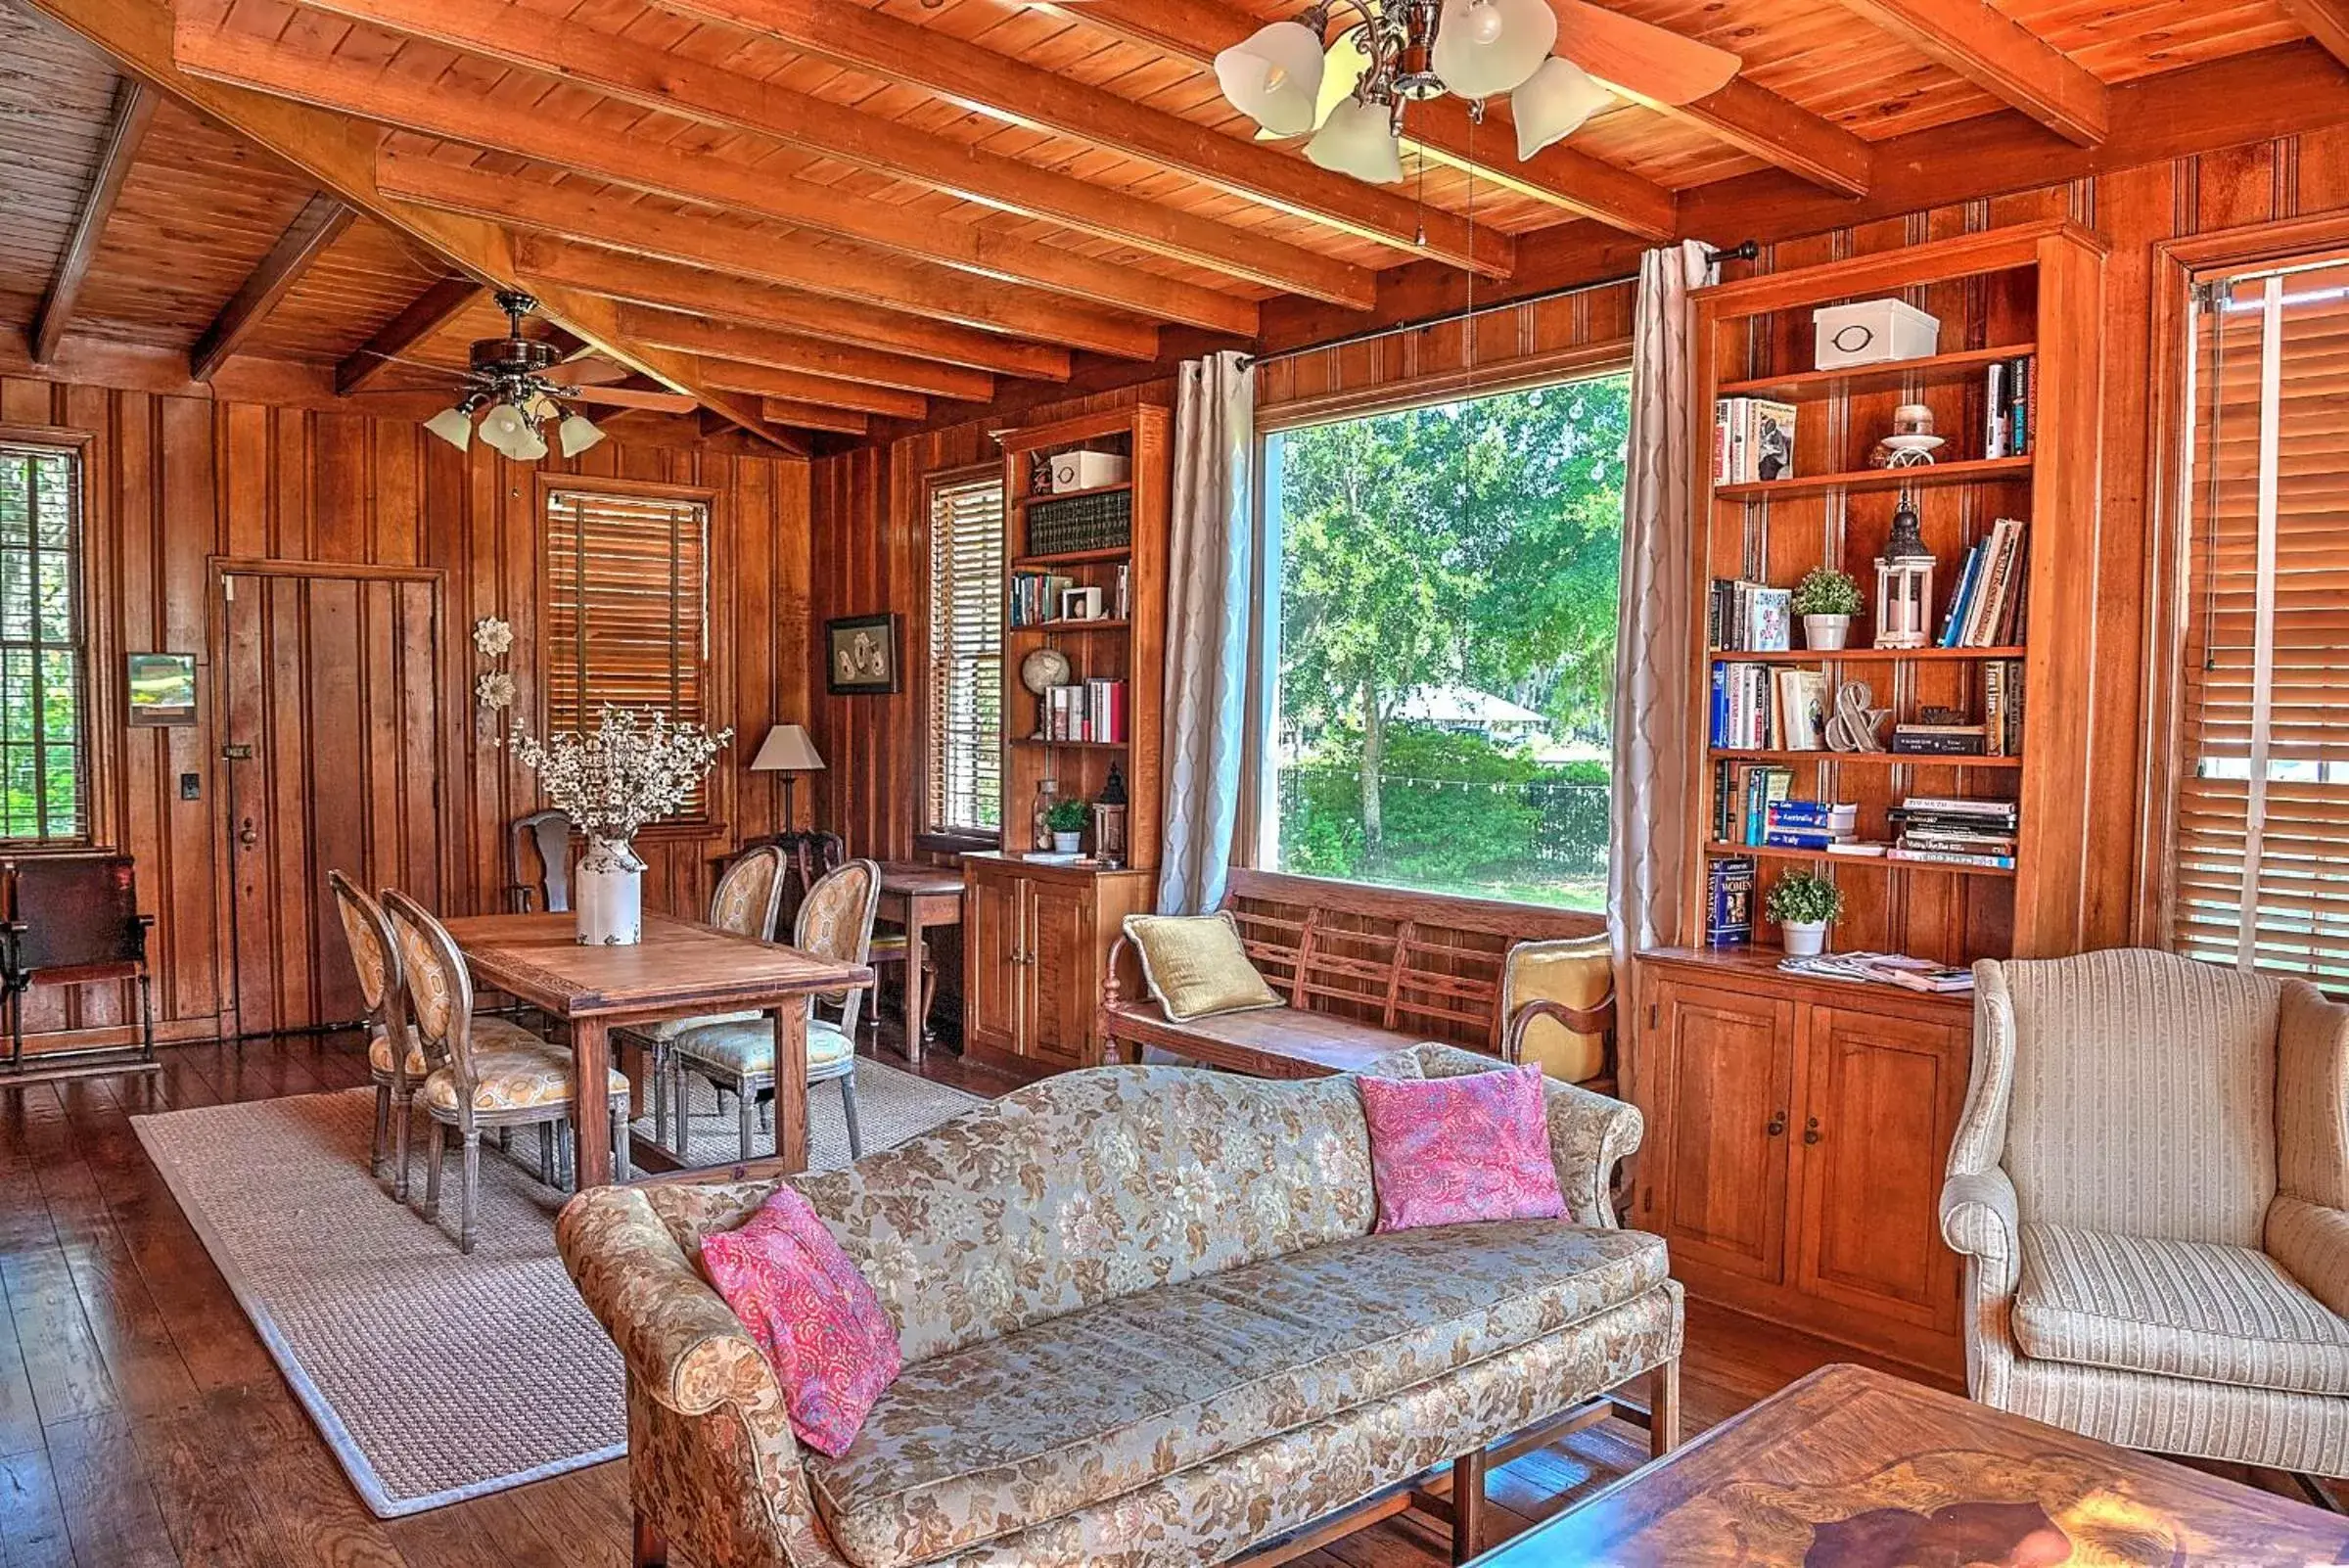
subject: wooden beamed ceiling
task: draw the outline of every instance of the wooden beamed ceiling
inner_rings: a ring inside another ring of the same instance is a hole
[[[2015,187],[2015,168],[2096,166],[2112,146],[2146,140],[2146,90],[2212,72],[2251,119],[2265,81],[2322,121],[2349,119],[2345,0],[2110,0],[2091,16],[2066,0],[1558,0],[1562,48],[1618,95],[1573,137],[1520,162],[1507,107],[1435,99],[1406,114],[1404,184],[1378,188],[1313,166],[1297,142],[1266,141],[1220,97],[1209,63],[1297,0],[0,0],[0,34],[58,54],[55,71],[119,71],[112,99],[1,84],[0,155],[45,115],[70,158],[0,169],[0,201],[29,214],[0,292],[0,363],[95,363],[109,342],[184,352],[186,380],[229,386],[248,365],[277,363],[324,403],[444,393],[472,339],[501,331],[490,288],[527,288],[573,355],[581,396],[641,422],[699,407],[704,422],[802,451],[960,416],[1028,383],[1096,385],[1185,352],[1393,320],[1474,274],[1483,300],[1570,281],[1653,242],[1693,234],[1719,243]],[[2174,116],[2167,143],[2227,144],[2226,105]],[[139,316],[140,283],[170,307]]]

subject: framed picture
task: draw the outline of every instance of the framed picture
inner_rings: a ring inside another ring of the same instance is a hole
[[[128,723],[135,727],[192,726],[197,722],[197,659],[193,654],[132,653],[126,659],[129,697],[127,706]]]
[[[830,620],[826,623],[828,689],[833,695],[891,694],[899,690],[898,619],[895,613]]]

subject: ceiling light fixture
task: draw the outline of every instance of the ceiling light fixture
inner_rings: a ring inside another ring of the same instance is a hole
[[[478,340],[471,345],[464,392],[456,403],[428,419],[423,427],[461,451],[469,447],[480,414],[479,433],[484,443],[513,461],[531,462],[547,457],[550,449],[542,429],[551,421],[556,422],[555,438],[564,457],[575,457],[606,438],[583,414],[566,411],[558,399],[576,396],[576,389],[556,385],[546,375],[563,357],[556,345],[523,335],[523,320],[537,308],[533,297],[518,291],[499,291],[494,300],[510,320],[506,338]]]

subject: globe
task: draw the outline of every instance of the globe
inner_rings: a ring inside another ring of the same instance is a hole
[[[1027,690],[1041,699],[1051,687],[1068,684],[1073,668],[1066,656],[1055,648],[1041,647],[1027,655],[1020,668],[1020,677]]]

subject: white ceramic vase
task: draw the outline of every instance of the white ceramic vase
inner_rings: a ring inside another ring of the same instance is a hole
[[[577,943],[592,945],[637,945],[642,939],[642,881],[644,865],[627,843],[593,839],[575,875],[575,905]]]
[[[1824,951],[1827,923],[1823,922],[1781,922],[1781,934],[1785,952],[1790,956],[1817,956]]]
[[[1082,845],[1082,831],[1074,832],[1062,832],[1056,831],[1052,834],[1055,853],[1081,853]]]
[[[1852,617],[1843,615],[1807,615],[1802,618],[1807,648],[1817,651],[1831,651],[1846,649]]]

